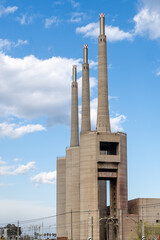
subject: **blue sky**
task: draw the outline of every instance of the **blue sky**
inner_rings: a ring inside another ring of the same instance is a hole
[[[72,65],[77,63],[78,69],[79,95],[79,109],[81,105],[81,68],[83,48],[83,44],[88,44],[89,51],[91,93],[91,105],[92,129],[95,129],[96,119],[97,91],[97,76],[98,44],[97,44],[99,13],[104,12],[106,17],[106,25],[108,60],[109,102],[112,131],[125,131],[128,136],[128,193],[129,199],[140,197],[160,197],[160,192],[158,188],[160,184],[159,172],[160,166],[159,148],[160,144],[159,138],[160,130],[159,124],[160,114],[159,108],[160,98],[160,58],[159,54],[160,44],[160,0],[114,0],[85,1],[63,0],[52,1],[36,0],[0,0],[0,7],[0,135],[0,223],[4,223],[14,221],[54,215],[56,206],[56,157],[65,155],[65,148],[70,144],[70,98]]]

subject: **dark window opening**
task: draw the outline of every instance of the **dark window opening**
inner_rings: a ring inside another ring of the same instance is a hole
[[[118,155],[119,153],[119,143],[117,142],[100,142],[100,154],[105,155]]]
[[[117,172],[117,169],[100,169],[102,168],[98,169],[98,172]]]

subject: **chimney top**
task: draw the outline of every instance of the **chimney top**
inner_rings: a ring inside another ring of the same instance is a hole
[[[88,48],[88,45],[86,44],[82,46],[84,47],[82,48]]]
[[[100,16],[100,35],[105,35],[105,17],[104,13],[101,13]]]
[[[104,18],[105,16],[105,14],[104,13],[100,13],[100,18]]]

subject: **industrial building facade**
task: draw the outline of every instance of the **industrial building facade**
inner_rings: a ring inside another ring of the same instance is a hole
[[[106,200],[106,181],[110,181],[110,214],[113,223],[109,230],[110,238],[117,239],[119,232],[118,220],[122,211],[127,214],[128,195],[127,194],[127,157],[126,134],[122,133],[111,133],[108,106],[108,89],[107,66],[106,40],[105,29],[105,19],[104,14],[100,14],[100,34],[98,40],[99,49],[98,56],[98,102],[97,127],[95,131],[91,131],[90,122],[90,98],[89,75],[88,52],[88,46],[84,45],[83,53],[82,76],[82,116],[81,125],[80,144],[79,141],[78,104],[78,84],[76,80],[76,66],[73,66],[72,99],[71,108],[71,135],[70,148],[66,149],[66,158],[57,158],[57,236],[77,240],[87,239],[93,235],[95,240],[106,239],[106,219],[107,215]]]
[[[127,138],[126,134],[121,132],[111,133],[109,116],[108,97],[107,57],[105,27],[105,19],[104,14],[100,14],[100,33],[98,39],[98,99],[97,122],[96,130],[91,132],[90,115],[90,92],[89,75],[88,52],[88,46],[84,44],[83,51],[82,78],[82,111],[80,141],[79,139],[78,104],[78,88],[76,66],[73,66],[72,97],[71,104],[71,134],[70,147],[66,149],[66,157],[57,159],[57,238],[64,237],[69,240],[85,240],[89,239],[100,240],[128,240],[136,221],[131,221],[127,228],[128,218],[136,219],[138,215],[131,207],[129,216],[128,211],[128,200],[127,177]],[[110,181],[110,207],[107,207],[106,181]]]

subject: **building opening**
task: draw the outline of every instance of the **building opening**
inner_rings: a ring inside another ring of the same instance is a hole
[[[117,142],[100,142],[100,154],[103,155],[118,155],[119,153],[119,143]]]

